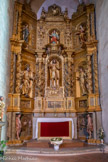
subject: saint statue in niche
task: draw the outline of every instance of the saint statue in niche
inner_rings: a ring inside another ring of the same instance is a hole
[[[4,120],[3,119],[4,112],[5,104],[3,100],[4,100],[4,97],[2,96],[0,96],[0,121]]]
[[[91,117],[89,113],[87,116],[87,131],[89,135],[89,139],[92,138],[93,126],[92,118]]]
[[[21,127],[21,122],[20,117],[21,119],[21,114],[19,114],[21,113],[17,114],[16,119],[16,136],[19,141],[20,139]]]
[[[26,96],[28,96],[29,90],[29,67],[26,67],[22,75],[23,75],[23,82],[21,90],[22,88],[22,94]]]
[[[29,68],[29,94],[28,94],[31,99],[33,96],[33,87],[34,79],[34,75],[32,71],[31,66]]]
[[[83,96],[87,94],[87,77],[86,73],[82,67],[80,67],[79,70],[79,77],[77,79],[79,80],[81,92],[82,96]]]
[[[29,67],[26,67],[22,74],[22,85],[21,86],[22,94],[26,96],[24,97],[28,97],[32,98],[33,96],[33,90],[34,78],[34,74],[32,70],[31,66],[27,66]]]
[[[28,24],[27,24],[23,26],[23,31],[22,29],[23,37],[23,41],[24,39],[26,43],[28,43],[29,33],[29,31]]]
[[[80,25],[79,30],[76,34],[77,35],[79,35],[80,43],[82,44],[82,48],[85,44],[86,40],[86,31],[84,26]]]
[[[21,130],[21,136],[27,136],[31,135],[31,130],[32,132],[31,128],[32,130],[32,119],[30,118],[32,118],[30,114],[23,114],[21,119],[21,123],[22,127]]]
[[[56,30],[53,30],[53,31],[50,36],[50,40],[51,44],[58,44],[59,40],[59,35]]]
[[[55,88],[59,87],[60,76],[59,72],[60,74],[60,70],[59,63],[56,59],[53,59],[50,63],[49,67],[50,71],[50,87]]]

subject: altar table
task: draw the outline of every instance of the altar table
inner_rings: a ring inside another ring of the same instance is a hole
[[[59,136],[60,133],[59,132],[58,130],[60,127],[60,131],[62,131],[64,127],[65,132],[64,130],[64,136],[68,136],[67,135],[66,131],[68,130],[68,127],[70,130],[69,126],[69,122],[71,122],[71,134],[73,139],[74,135],[74,128],[73,119],[71,118],[33,118],[33,139],[36,139],[40,138],[39,135],[40,128],[39,127],[40,122],[41,124],[41,129],[43,129],[46,131],[41,132],[43,138],[47,136],[46,134],[47,134],[48,129],[51,129],[50,136],[51,137]],[[57,127],[57,130],[58,132],[55,133],[56,132],[52,131],[52,126],[55,130],[56,128],[54,127]],[[57,135],[55,135],[56,133]],[[54,136],[53,134],[54,133]]]

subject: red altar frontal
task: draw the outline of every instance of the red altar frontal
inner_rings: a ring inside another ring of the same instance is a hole
[[[69,122],[67,121],[68,122],[63,122],[49,123],[45,123],[47,122],[43,123],[44,122],[41,123],[40,124],[40,137],[53,137],[53,136],[57,137],[61,136],[62,137],[69,137]]]
[[[71,118],[37,118],[35,122],[36,123],[35,125],[36,127],[34,133],[34,138],[39,139],[49,139],[53,137],[61,137],[65,139],[72,139],[74,135],[74,130],[73,119]]]

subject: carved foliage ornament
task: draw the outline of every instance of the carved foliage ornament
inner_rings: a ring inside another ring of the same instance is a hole
[[[54,16],[55,17],[59,16],[63,16],[65,18],[63,19],[68,19],[68,10],[66,7],[65,10],[66,11],[62,12],[60,7],[55,4],[54,4],[48,8],[48,12],[45,11],[44,7],[43,6],[41,14],[41,19],[46,19],[44,18]]]

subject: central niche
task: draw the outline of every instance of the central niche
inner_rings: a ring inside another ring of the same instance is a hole
[[[61,59],[57,56],[52,56],[54,57],[50,57],[48,60],[47,67],[48,71],[47,78],[47,86],[53,88],[58,88],[62,86],[62,63]]]

